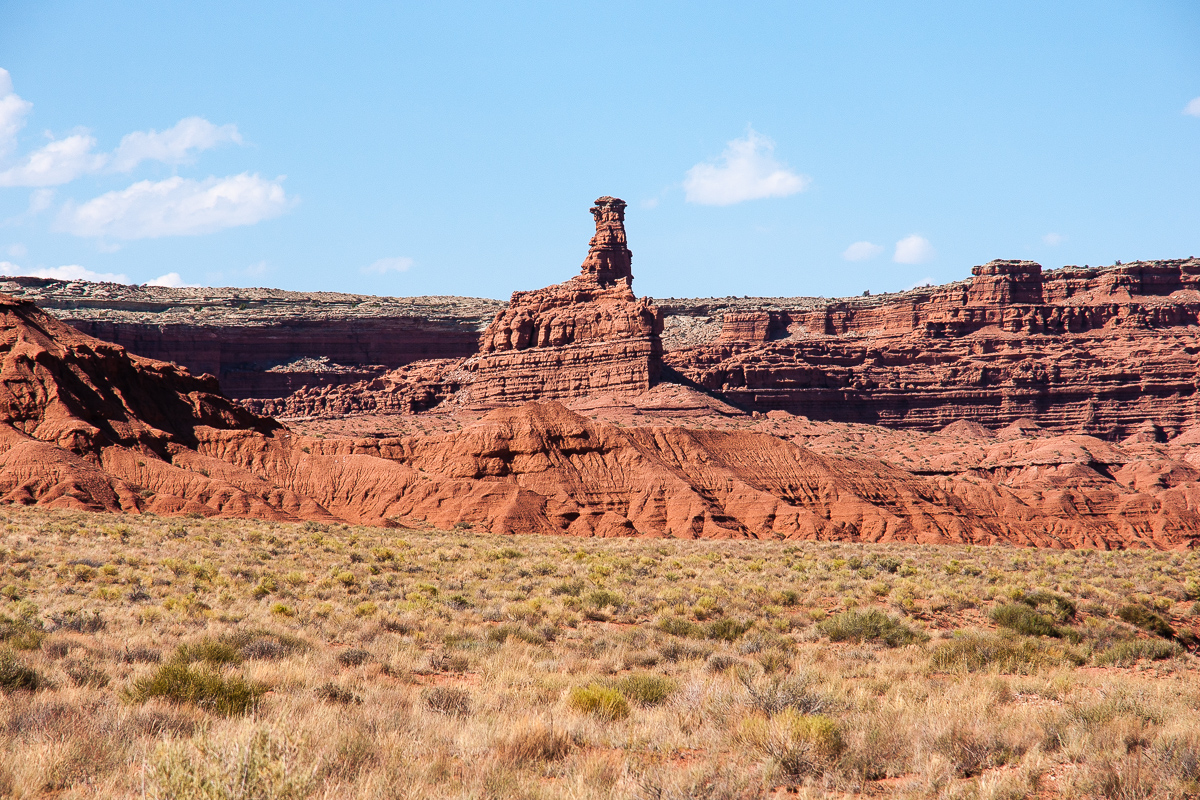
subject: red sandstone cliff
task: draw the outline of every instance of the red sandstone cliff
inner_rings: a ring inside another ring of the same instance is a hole
[[[1057,547],[1191,547],[1200,539],[1200,435],[1189,434],[1163,445],[1161,432],[1148,428],[1117,447],[1089,437],[1047,437],[1029,422],[997,434],[966,423],[923,440],[919,449],[927,460],[911,471],[873,457],[824,454],[800,443],[806,438],[876,439],[871,452],[897,460],[912,446],[885,429],[813,423],[788,415],[730,420],[771,430],[700,430],[652,424],[629,428],[585,418],[552,401],[498,409],[456,431],[389,438],[311,438],[295,434],[270,420],[251,415],[214,392],[215,382],[169,364],[132,356],[122,348],[87,337],[30,305],[0,295],[0,502],[63,508],[278,519],[336,520],[372,524],[424,524],[505,533],[703,537],[778,537],[884,541],[1012,543]]]

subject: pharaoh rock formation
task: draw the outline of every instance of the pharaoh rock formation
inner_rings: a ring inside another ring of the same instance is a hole
[[[535,291],[514,293],[506,310],[502,311],[481,335],[479,355],[467,361],[463,368],[473,376],[468,391],[471,402],[500,404],[537,399],[559,399],[579,397],[601,392],[621,394],[647,391],[657,379],[660,371],[662,318],[658,310],[644,299],[636,299],[632,291],[631,252],[627,246],[624,224],[625,201],[607,196],[597,199],[591,210],[597,227],[579,275],[564,283]]]

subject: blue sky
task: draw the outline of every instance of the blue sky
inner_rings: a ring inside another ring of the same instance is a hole
[[[0,182],[0,272],[117,275],[126,280],[414,295],[451,294],[497,297],[567,279],[578,270],[592,226],[588,205],[602,193],[624,197],[638,293],[654,296],[846,295],[956,280],[991,258],[1031,258],[1047,267],[1200,255],[1200,9],[1196,2],[816,3],[179,3],[6,2],[0,8]]]

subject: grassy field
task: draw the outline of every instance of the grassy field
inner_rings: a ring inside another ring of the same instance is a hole
[[[1179,798],[1200,796],[1200,674],[1194,636],[1200,625],[1200,555],[1193,553],[1063,551],[812,543],[490,537],[464,531],[442,532],[6,510],[0,516],[0,796],[199,798],[465,798],[1048,797]]]

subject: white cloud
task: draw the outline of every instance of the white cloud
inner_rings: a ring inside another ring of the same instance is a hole
[[[197,181],[176,177],[159,182],[141,181],[125,189],[104,194],[80,205],[69,203],[63,208],[58,221],[59,228],[77,236],[110,237],[121,239],[135,239],[210,233],[221,229],[254,224],[283,214],[294,202],[285,195],[281,178],[271,181],[246,173],[238,175]]]
[[[26,156],[22,162],[0,174],[0,186],[16,186],[37,187],[54,186],[70,182],[86,173],[98,170],[104,165],[107,159],[106,155],[91,153],[97,141],[89,134],[79,133],[50,143]]]
[[[1200,117],[1200,97],[1196,97],[1187,103],[1183,111],[1183,114],[1196,117]]]
[[[1042,237],[1043,242],[1047,245],[1052,246],[1056,246],[1066,241],[1067,237],[1057,233],[1051,232]]]
[[[812,180],[808,177],[791,171],[773,158],[774,142],[750,129],[745,138],[730,141],[718,161],[714,163],[700,163],[689,169],[683,184],[688,202],[706,205],[726,206],[749,200],[772,197],[784,197],[803,191]]]
[[[413,259],[408,257],[381,258],[370,265],[362,269],[363,273],[381,275],[390,272],[404,272],[411,268],[415,263]]]
[[[78,280],[96,282],[129,283],[128,277],[124,274],[98,273],[87,269],[79,265],[68,265],[51,268],[23,268],[6,261],[0,261],[0,275],[9,276],[23,276],[71,281]]]
[[[113,156],[112,169],[119,171],[129,171],[145,160],[155,160],[170,164],[185,163],[194,152],[209,149],[226,142],[241,143],[242,139],[235,125],[231,124],[217,126],[200,117],[189,117],[181,120],[173,127],[160,132],[154,130],[133,132],[123,137]]]
[[[27,254],[27,248],[22,243],[16,243],[7,247],[6,251],[9,256],[16,258],[21,258]]]
[[[917,264],[926,262],[932,259],[936,253],[928,240],[918,235],[914,234],[900,240],[896,243],[893,260],[897,263],[908,264]]]
[[[32,104],[14,93],[10,73],[6,70],[0,67],[0,159],[15,148],[17,134],[25,123],[24,117],[32,108]]]
[[[853,243],[842,254],[843,259],[850,261],[859,261],[868,260],[881,254],[885,248],[867,241],[861,241]]]
[[[195,286],[192,284],[188,284],[184,282],[180,274],[176,272],[170,272],[147,282],[146,286],[173,288],[183,288]]]

